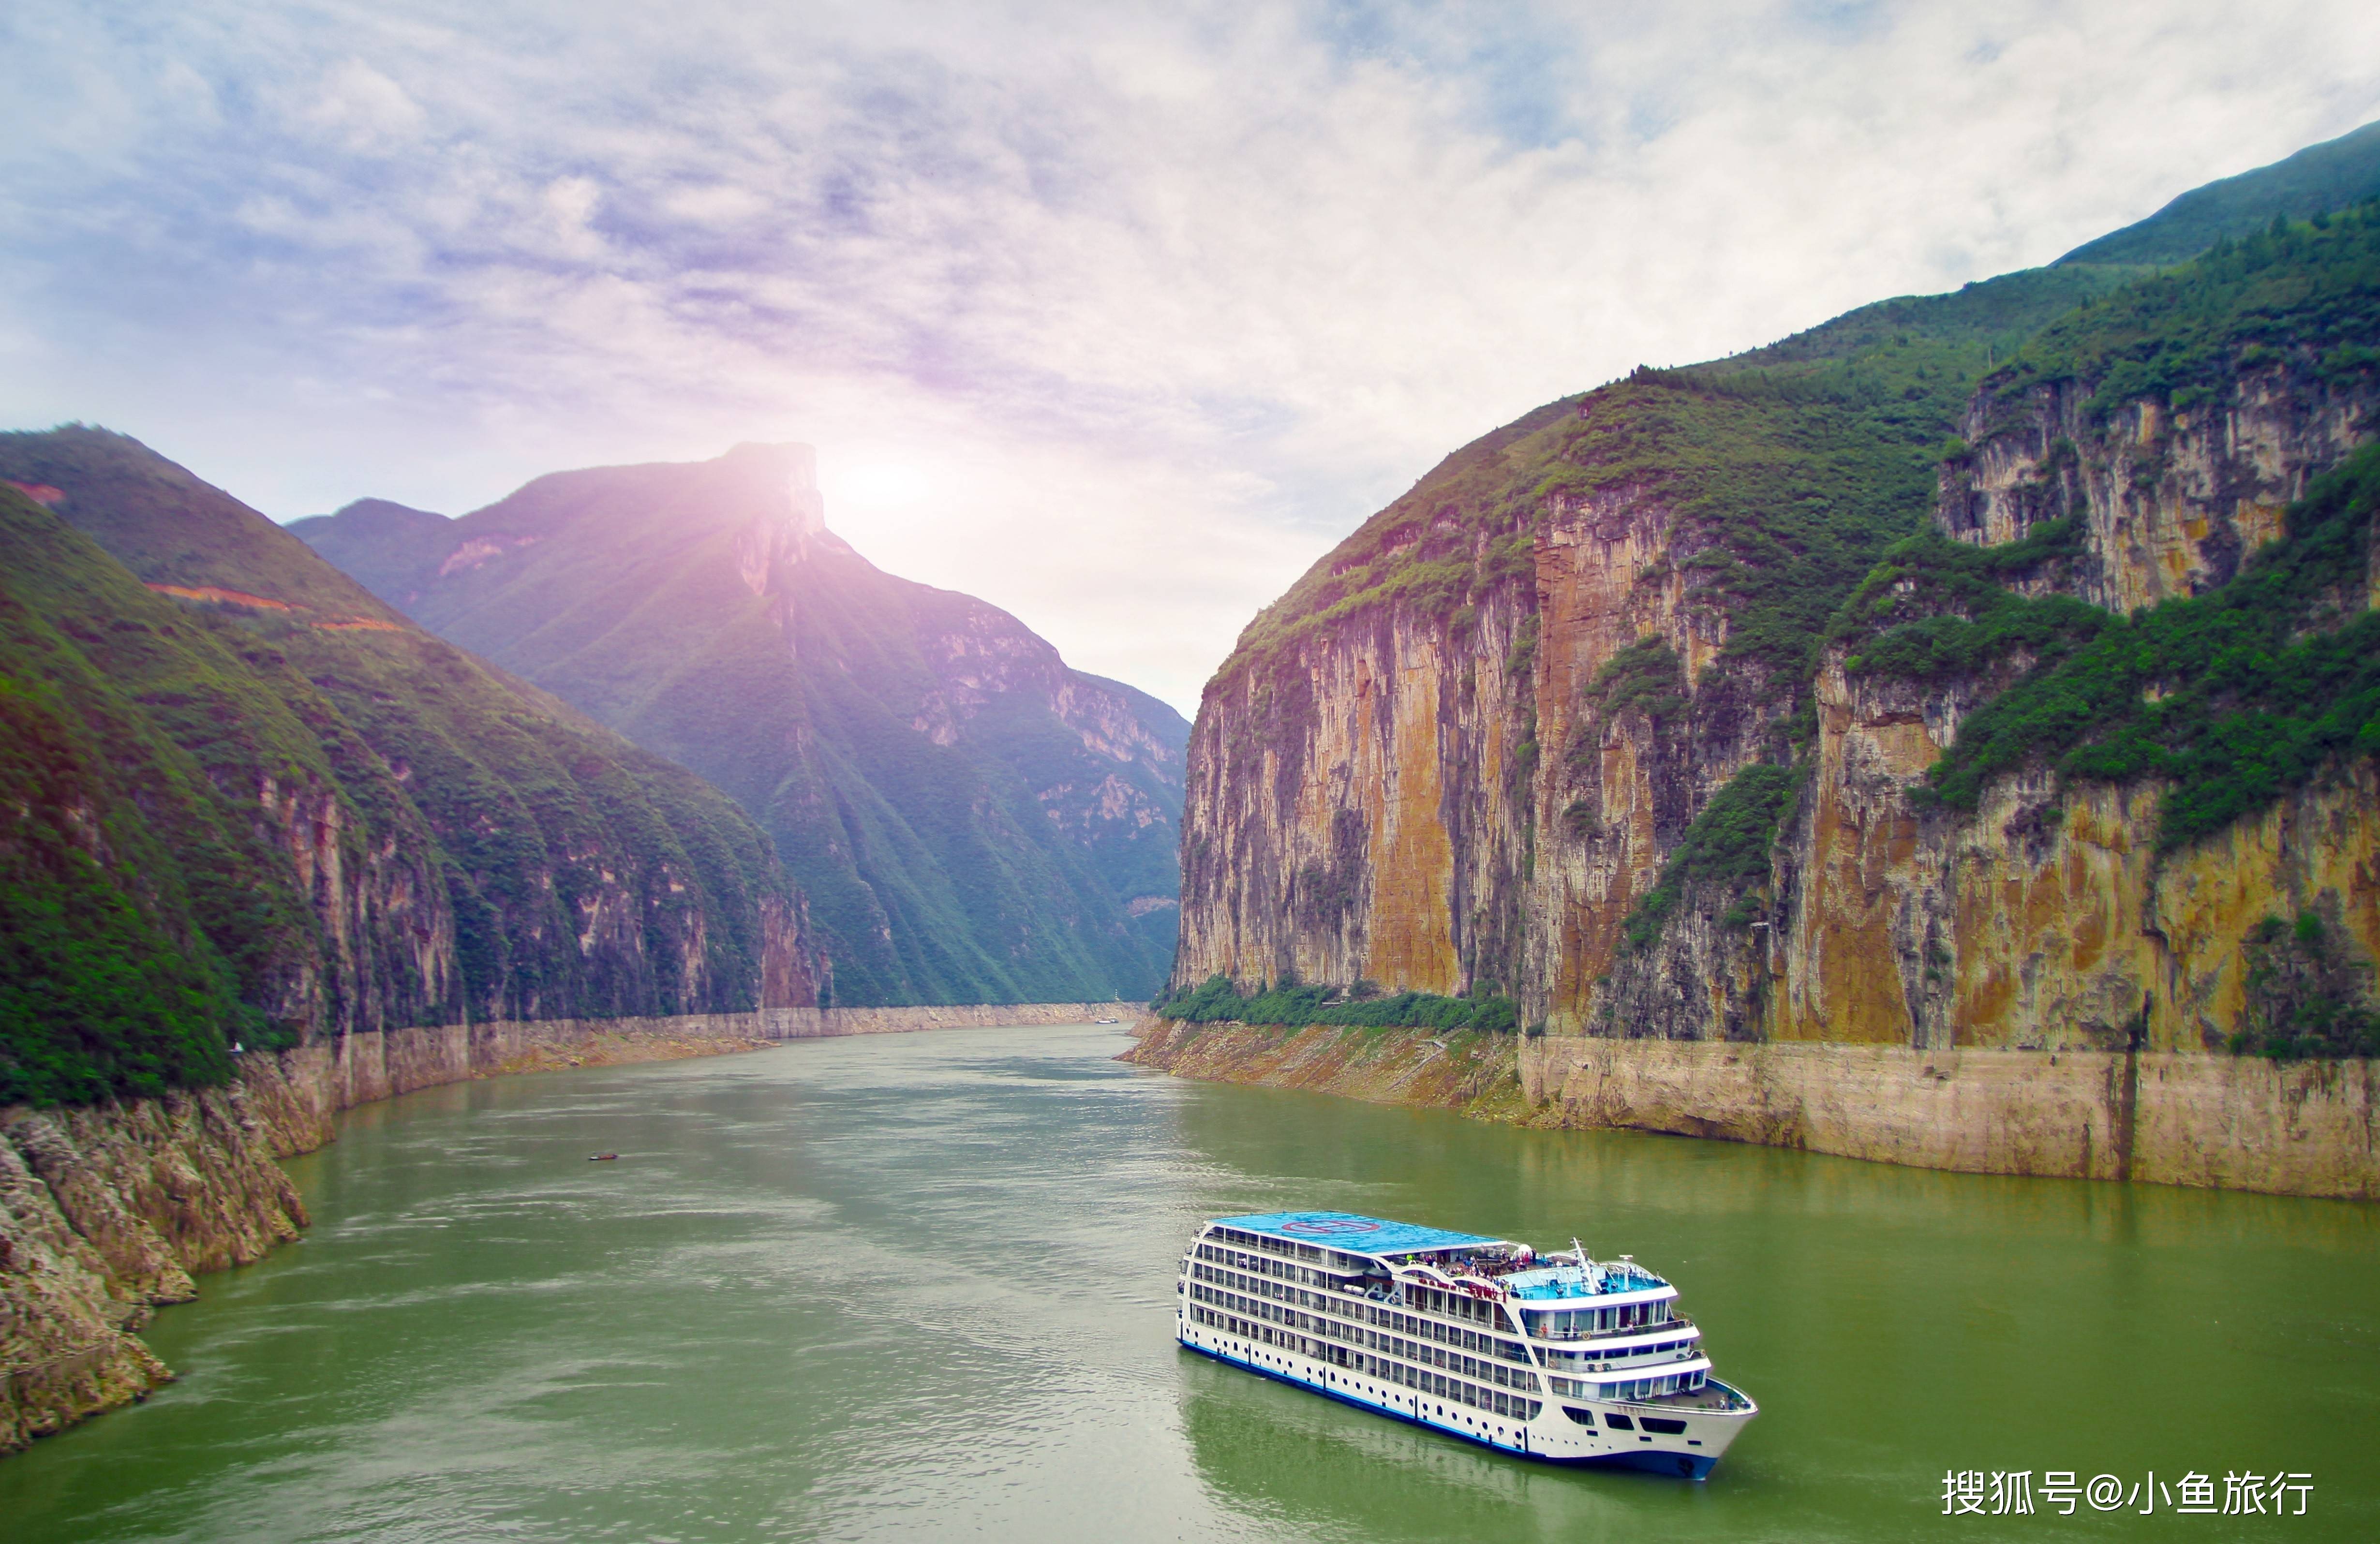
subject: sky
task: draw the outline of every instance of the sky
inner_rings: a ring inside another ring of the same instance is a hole
[[[30,0],[0,10],[12,87],[0,100],[0,428],[92,421],[132,434],[280,520],[374,496],[459,515],[552,469],[713,456],[743,440],[814,444],[832,526],[882,567],[1007,607],[1086,669],[1126,679],[1189,711],[1238,630],[1312,562],[1454,448],[1540,404],[1626,373],[1755,347],[1860,304],[2041,263],[2208,180],[2265,164],[2380,115],[2380,9],[2362,0],[2066,4],[853,4]]]

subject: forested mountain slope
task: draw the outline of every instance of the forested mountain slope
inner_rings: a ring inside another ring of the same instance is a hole
[[[2368,129],[2298,158],[2176,202],[2109,250],[1939,296],[1884,301],[1767,348],[1685,370],[1653,370],[1541,408],[1451,456],[1257,616],[1208,690],[1192,744],[1178,991],[1213,979],[1513,1000],[1518,1021],[1559,1033],[1979,1045],[2206,1046],[2281,1036],[2300,1008],[2352,1027],[2367,1007],[2344,986],[2380,942],[2371,885],[2374,790],[2363,645],[2370,480],[2361,470],[2284,512],[2380,428],[2380,213],[2304,196],[2380,188],[2380,138]],[[2241,665],[2260,650],[2301,650],[2278,675]],[[2167,272],[2166,240],[2217,249]],[[2313,217],[2274,225],[2274,204]],[[2249,583],[2254,605],[2216,599]]]
[[[1133,688],[1075,671],[1016,619],[978,600],[883,574],[826,529],[807,446],[745,445],[710,463],[592,468],[541,477],[497,504],[452,522],[372,501],[292,529],[424,626],[491,659],[721,785],[763,823],[805,893],[839,1004],[1094,1000],[1144,997],[1160,983],[1172,954],[1178,881],[1175,851],[1186,724],[1171,709]]]
[[[0,1100],[71,1101],[222,1078],[229,1042],[281,1046],[304,1037],[472,1019],[695,1012],[810,1003],[816,968],[795,894],[754,824],[718,791],[406,622],[265,518],[128,438],[81,427],[1,436],[0,574]]]

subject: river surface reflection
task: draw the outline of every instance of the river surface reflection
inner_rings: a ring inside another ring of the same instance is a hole
[[[205,1279],[200,1302],[161,1313],[150,1338],[183,1379],[156,1397],[0,1461],[0,1534],[9,1539],[724,1540],[796,1538],[1564,1540],[2380,1537],[2380,1208],[2168,1189],[1949,1175],[1685,1139],[1510,1129],[1317,1096],[1181,1082],[1112,1064],[1114,1030],[972,1030],[799,1043],[747,1056],[504,1079],[430,1091],[352,1112],[336,1146],[290,1165],[318,1221],[310,1237],[254,1267]],[[1707,1484],[1539,1467],[1393,1424],[1178,1352],[1170,1336],[1174,1260],[1204,1216],[1291,1206],[1349,1209],[1641,1258],[1677,1280],[1726,1377],[1766,1408]],[[2306,1516],[1941,1516],[1944,1470],[2104,1472],[2175,1486],[2188,1471],[2313,1474]]]

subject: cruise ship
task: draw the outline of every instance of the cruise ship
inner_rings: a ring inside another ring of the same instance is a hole
[[[1177,1338],[1196,1352],[1348,1403],[1519,1455],[1557,1464],[1622,1465],[1702,1480],[1758,1408],[1749,1397],[1711,1377],[1697,1326],[1676,1311],[1676,1288],[1629,1257],[1598,1262],[1581,1246],[1549,1256],[1509,1241],[1330,1210],[1224,1217],[1207,1223],[1181,1261]]]

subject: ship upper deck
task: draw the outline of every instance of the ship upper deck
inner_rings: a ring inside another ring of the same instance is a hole
[[[1664,1279],[1632,1261],[1589,1262],[1583,1264],[1566,1262],[1512,1272],[1502,1278],[1502,1284],[1517,1299],[1534,1303],[1645,1292],[1670,1285]]]
[[[1506,1241],[1443,1229],[1337,1211],[1294,1211],[1219,1218],[1210,1224],[1350,1254],[1383,1258],[1488,1247],[1512,1247]]]

